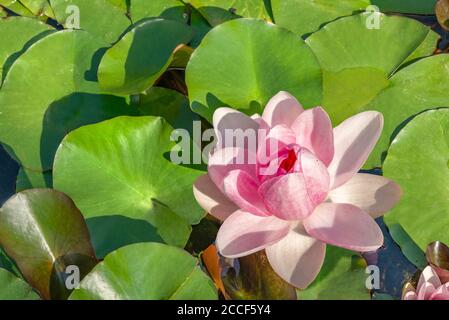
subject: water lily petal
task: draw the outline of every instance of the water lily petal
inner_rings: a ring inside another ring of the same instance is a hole
[[[225,178],[223,182],[225,195],[231,200],[240,208],[245,211],[261,216],[266,216],[270,215],[264,205],[263,201],[258,192],[259,185],[257,181],[244,171],[240,170],[232,170]]]
[[[223,194],[216,186],[207,174],[205,174],[197,179],[193,187],[193,192],[196,199],[199,204],[204,210],[212,215],[218,219],[223,221],[233,213],[238,210],[238,207]]]
[[[447,284],[441,286],[430,296],[429,300],[449,300],[449,283],[445,283]]]
[[[266,123],[271,127],[278,125],[285,125],[290,127],[295,120],[303,111],[302,107],[295,97],[286,92],[281,91],[271,99],[268,103],[265,108],[262,116]]]
[[[331,191],[328,196],[329,200],[335,203],[347,203],[352,204],[360,208],[364,211],[370,214],[373,218],[377,218],[392,209],[402,196],[402,191],[399,185],[392,181],[384,177],[375,175],[358,173],[343,185]]]
[[[295,144],[296,140],[295,133],[289,128],[283,125],[277,125],[271,129],[265,137],[259,136],[259,145],[257,151],[257,161],[260,167],[261,166],[269,165],[269,162],[279,157],[280,153],[282,153],[290,144]]]
[[[230,171],[235,170],[242,170],[246,172],[251,176],[255,178],[256,176],[256,155],[246,149],[236,148],[223,148],[217,150],[210,156],[208,164],[208,172],[211,179],[222,192],[224,192],[223,185],[223,181]]]
[[[373,251],[382,246],[383,242],[383,235],[379,227],[371,216],[357,207],[349,204],[323,203],[314,210],[313,214],[303,221],[304,226],[308,234],[324,242],[341,247],[356,251],[364,252]]]
[[[418,291],[417,296],[417,300],[430,300],[430,297],[436,292],[436,288],[430,283],[424,283],[420,288]]]
[[[332,123],[327,113],[320,107],[316,107],[305,111],[298,117],[292,125],[292,129],[295,133],[296,137],[296,143],[305,148],[311,151],[324,163],[327,168],[331,162],[334,155],[334,143]]]
[[[415,292],[411,291],[408,292],[404,294],[406,295],[404,295],[403,300],[417,300],[417,294]]]
[[[326,198],[328,194],[330,181],[330,177],[326,167],[315,155],[306,149],[302,148],[298,154],[300,169],[305,179],[309,196],[315,206],[316,206],[323,202]]]
[[[354,176],[358,172],[365,162],[379,139],[383,126],[383,117],[381,113],[373,111],[367,111],[356,115],[346,120],[334,129],[334,156],[332,161],[328,168],[331,179],[331,189],[334,189],[342,185]]]
[[[435,271],[431,266],[427,266],[422,272],[418,282],[417,289],[418,295],[421,290],[422,290],[424,285],[427,283],[432,284],[433,288],[437,288],[442,285],[438,275]]]
[[[249,129],[254,135],[254,144],[253,149],[255,153],[257,142],[257,131],[259,127],[258,122],[241,112],[231,108],[223,107],[225,108],[219,108],[214,112],[213,119],[213,125],[217,139],[217,148],[232,147],[249,148],[249,145],[237,145],[236,139],[232,139],[234,134],[234,130],[240,129],[244,131],[243,132]]]
[[[235,258],[245,256],[261,250],[275,243],[280,240],[288,234],[290,227],[288,222],[272,217],[261,217],[242,211],[237,211],[224,221],[217,235],[216,244],[218,249],[223,256],[231,258]]]
[[[288,220],[299,220],[308,217],[313,211],[315,205],[310,198],[308,193],[306,181],[303,174],[299,173],[292,173],[280,177],[275,180],[268,180],[265,186],[263,183],[259,191],[264,199],[265,206],[271,213],[281,219]]]
[[[275,244],[266,248],[266,253],[272,267],[277,274],[286,281],[296,287],[303,289],[307,288],[314,280],[318,274],[324,262],[326,247],[324,243],[309,236],[305,231],[300,222],[296,227],[289,232],[287,236]]]

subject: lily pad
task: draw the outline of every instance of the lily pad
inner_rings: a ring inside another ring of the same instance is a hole
[[[323,104],[335,126],[352,115],[367,110],[376,110],[383,113],[385,120],[385,126],[379,142],[365,165],[366,168],[380,167],[383,155],[388,147],[391,137],[397,127],[411,116],[424,110],[449,103],[449,96],[444,93],[449,76],[445,66],[449,64],[449,55],[443,55],[422,59],[432,54],[435,49],[438,35],[417,21],[403,17],[378,14],[380,29],[367,29],[366,24],[367,13],[340,19],[327,25],[319,31],[310,36],[306,41],[317,56],[324,70],[324,93]],[[399,34],[401,41],[397,41]]]
[[[80,288],[75,290],[70,297],[71,300],[192,300],[198,299],[205,300],[217,300],[217,291],[213,283],[200,268],[197,260],[182,249],[155,243],[140,243],[121,248],[108,255],[80,284]]]
[[[0,210],[0,243],[6,252],[17,264],[21,272],[29,283],[38,291],[44,299],[65,299],[70,292],[65,283],[67,277],[66,268],[71,265],[78,267],[81,277],[91,270],[96,263],[96,259],[90,241],[86,224],[81,214],[74,204],[65,194],[49,189],[34,189],[19,193],[6,202]]]
[[[173,58],[175,48],[181,44],[187,44],[193,37],[193,33],[189,26],[180,23],[175,21],[160,19],[151,19],[140,23],[132,29],[117,43],[114,46],[107,50],[101,61],[98,72],[98,77],[100,85],[105,91],[123,95],[136,94],[141,93],[150,88],[169,66]]]
[[[130,16],[133,22],[137,22],[142,19],[147,18],[151,18],[160,17],[169,20],[173,20],[187,24],[189,16],[187,7],[179,0],[132,0],[130,3]]]
[[[86,218],[103,218],[103,222],[97,222],[94,228],[90,228],[91,235],[96,246],[108,246],[108,237],[103,238],[102,225],[108,224],[114,237],[128,233],[132,235],[132,221],[139,221],[146,226],[148,235],[145,240],[153,234],[153,238],[158,237],[168,244],[184,247],[191,231],[190,224],[197,224],[205,214],[195,202],[192,187],[194,180],[204,172],[172,163],[170,159],[170,152],[176,143],[169,141],[173,128],[161,118],[151,117],[120,117],[102,123],[86,126],[71,132],[63,141],[56,155],[53,173],[55,188],[64,192],[71,196]],[[127,230],[123,229],[121,225],[107,220],[132,219]],[[136,228],[142,228],[139,224],[134,223]]]
[[[17,176],[16,185],[16,192],[19,192],[30,189],[43,188],[52,188],[52,172],[50,171],[41,172],[29,170],[24,168],[20,168]]]
[[[112,3],[108,0],[49,0],[55,14],[57,20],[62,26],[77,28],[77,26],[70,23],[77,20],[76,16],[79,12],[79,29],[85,30],[109,43],[114,43],[129,26],[131,22],[124,11]]]
[[[0,39],[2,39],[2,44],[0,48],[0,86],[13,62],[34,43],[41,38],[46,35],[53,29],[49,26],[35,19],[22,17],[10,17],[5,19],[0,19]]]
[[[292,31],[301,36],[305,36],[320,29],[321,26],[338,18],[351,15],[355,12],[366,9],[370,4],[370,0],[341,0],[337,1],[333,0],[271,0],[272,7],[275,23]]]
[[[4,7],[18,15],[25,17],[34,17],[33,13],[20,2],[17,0],[0,0],[0,5]]]
[[[272,21],[265,3],[269,2],[265,0],[188,0],[186,1],[199,11],[212,26],[216,26],[227,21],[241,17],[263,19],[268,21]]]
[[[55,18],[54,12],[53,11],[48,0],[20,0],[20,3],[26,7],[31,12],[36,16],[46,16],[51,18]]]
[[[434,14],[436,0],[337,0],[272,0],[271,2],[275,23],[292,31],[301,36],[307,36],[316,31],[328,23],[345,16],[350,16],[358,12],[365,11],[369,12],[369,16],[373,17],[373,11],[376,7],[382,12],[394,12],[414,14]]]
[[[55,152],[61,140],[69,131],[86,124],[93,123],[121,115],[134,113],[123,98],[101,94],[95,79],[96,67],[99,63],[98,50],[106,44],[84,31],[78,31],[72,30],[53,33],[38,41],[17,60],[10,69],[0,92],[0,140],[5,146],[7,151],[26,168],[36,171],[46,171],[51,169]]]
[[[396,137],[391,146],[384,164],[384,175],[400,184],[404,192],[401,202],[389,213],[384,217],[387,225],[399,223],[419,247],[424,251],[429,243],[437,240],[449,244],[449,235],[446,228],[449,223],[449,142],[449,109],[440,109],[425,112],[417,116],[404,127]]]
[[[39,295],[24,281],[8,271],[0,268],[0,300],[39,300]]]
[[[321,270],[314,282],[305,290],[298,290],[298,300],[371,300],[370,291],[366,288],[366,282],[368,275],[365,271],[366,264],[362,257],[355,253],[348,250],[336,247],[327,246],[325,260]]]
[[[296,96],[305,107],[312,107],[320,104],[322,99],[322,80],[320,67],[312,52],[303,41],[291,32],[277,26],[253,19],[237,19],[222,24],[212,30],[206,35],[201,44],[192,55],[186,71],[186,79],[192,109],[211,122],[214,111],[219,107],[231,106],[248,114],[260,113],[269,99],[280,91],[287,91]]]

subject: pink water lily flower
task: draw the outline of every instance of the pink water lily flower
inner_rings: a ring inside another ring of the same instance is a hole
[[[383,126],[383,116],[377,112],[364,112],[350,118],[334,129],[327,114],[321,107],[305,110],[294,97],[285,92],[281,92],[269,101],[261,117],[257,115],[249,117],[231,108],[219,108],[214,114],[213,123],[218,139],[217,147],[210,155],[207,174],[199,178],[194,185],[194,194],[201,207],[223,222],[216,239],[216,245],[223,256],[233,258],[241,257],[265,249],[271,266],[286,281],[299,288],[305,288],[315,279],[324,261],[326,243],[361,252],[377,250],[383,243],[383,234],[374,219],[391,209],[401,197],[401,189],[397,184],[381,176],[358,173],[378,140]],[[225,136],[236,129],[266,132],[262,135],[258,134],[255,150],[248,145],[227,146]],[[256,161],[237,161],[243,159]]]
[[[418,282],[416,290],[410,285],[406,286],[403,296],[403,300],[449,300],[449,282],[443,283],[438,275],[432,267],[428,265],[423,271]]]

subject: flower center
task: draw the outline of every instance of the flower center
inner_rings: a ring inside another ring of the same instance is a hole
[[[284,169],[286,173],[287,172],[290,172],[297,160],[296,150],[292,149],[290,150],[289,150],[287,158],[282,161],[280,165],[280,168]]]

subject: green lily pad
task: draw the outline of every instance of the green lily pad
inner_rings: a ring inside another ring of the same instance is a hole
[[[186,1],[199,11],[212,26],[216,26],[227,21],[241,17],[263,19],[268,21],[272,21],[266,6],[267,0],[188,0]]]
[[[65,194],[49,189],[34,189],[19,193],[7,201],[0,210],[0,244],[6,252],[17,264],[21,272],[29,283],[38,291],[44,299],[64,299],[69,295],[70,291],[67,287],[65,282],[68,276],[66,268],[73,265],[78,267],[81,276],[87,274],[97,262],[90,241],[86,224],[81,214],[74,204]]]
[[[280,91],[287,91],[298,98],[305,107],[312,107],[320,104],[322,99],[322,80],[320,67],[312,52],[303,41],[291,32],[277,26],[253,19],[237,19],[222,24],[211,31],[206,35],[201,44],[192,55],[186,71],[186,79],[192,109],[211,122],[213,113],[218,107],[229,106],[249,114],[260,113],[269,99]]]
[[[190,44],[193,48],[194,48],[198,47],[204,37],[212,28],[212,27],[202,15],[196,9],[192,9],[191,15],[190,18],[190,24],[194,31],[195,35]]]
[[[39,300],[39,295],[24,281],[8,271],[0,268],[0,300]]]
[[[445,93],[445,84],[449,79],[449,75],[445,66],[449,63],[449,55],[444,55],[421,59],[432,54],[436,46],[438,35],[417,21],[402,17],[379,14],[380,29],[367,29],[366,24],[367,13],[343,18],[329,24],[309,37],[306,41],[315,53],[324,70],[324,93],[323,104],[335,126],[352,115],[367,110],[376,110],[383,113],[385,120],[384,130],[379,142],[365,165],[366,168],[380,167],[383,155],[389,145],[390,137],[398,126],[408,118],[421,111],[449,103],[449,97]]]
[[[33,13],[20,2],[16,0],[0,0],[0,5],[17,14],[18,15],[25,17],[34,17]]]
[[[174,20],[186,24],[189,17],[187,8],[181,1],[177,0],[132,0],[130,3],[130,16],[133,22],[136,22],[142,19],[147,18],[153,18],[160,17],[169,20]]]
[[[123,95],[136,94],[143,92],[152,86],[155,82],[165,71],[172,61],[175,48],[181,44],[187,44],[193,38],[193,33],[189,26],[172,20],[156,19],[151,19],[140,23],[132,29],[117,43],[114,46],[107,50],[101,61],[98,72],[98,77],[100,85],[105,91]]]
[[[50,171],[41,172],[29,170],[25,168],[20,168],[17,176],[16,185],[16,192],[19,192],[30,189],[43,188],[52,188],[52,172]]]
[[[368,275],[365,271],[366,264],[363,258],[351,251],[333,246],[327,246],[325,260],[321,270],[314,282],[306,290],[298,290],[298,300],[370,300],[371,296],[369,291],[366,287],[366,282]]]
[[[36,171],[46,171],[52,168],[54,154],[62,138],[70,131],[85,124],[94,123],[120,115],[134,114],[135,110],[131,109],[123,98],[101,94],[95,79],[96,67],[99,63],[98,50],[106,44],[84,31],[78,31],[72,30],[53,33],[38,41],[17,60],[10,69],[0,92],[0,141],[5,145],[8,152],[26,168]]]
[[[111,230],[108,237],[123,237],[124,244],[128,241],[136,242],[139,238],[129,239],[133,234],[133,228],[139,228],[138,234],[145,234],[141,228],[145,228],[147,235],[144,240],[160,239],[169,244],[184,247],[191,231],[191,224],[197,224],[205,214],[194,199],[192,187],[194,180],[204,172],[172,163],[170,159],[170,152],[176,143],[169,141],[173,128],[161,118],[149,117],[120,117],[101,123],[83,127],[72,132],[64,139],[56,155],[53,173],[55,188],[66,193],[73,199],[86,218],[96,218],[97,222],[89,228],[96,248],[100,246],[103,253],[114,248],[109,243],[102,230],[102,225],[108,225]],[[120,220],[124,220],[129,226],[125,231]]]
[[[385,222],[389,226],[398,222],[423,252],[429,243],[436,241],[449,243],[449,236],[447,229],[449,222],[449,132],[449,109],[440,109],[425,112],[417,116],[406,125],[397,135],[390,148],[384,164],[384,175],[400,184],[404,193],[401,202],[385,216]],[[401,239],[396,237],[395,239],[401,246]]]
[[[49,33],[53,29],[49,26],[35,19],[20,17],[11,17],[4,19],[0,19],[0,39],[2,39],[2,44],[0,48],[0,86],[13,62],[34,43]]]
[[[20,0],[20,3],[23,5],[31,12],[36,16],[46,16],[51,18],[55,18],[54,12],[53,11],[48,0]]]
[[[71,27],[67,23],[72,21],[71,17],[78,12],[79,12],[80,29],[87,31],[109,43],[114,43],[126,29],[131,23],[125,12],[121,8],[116,6],[108,0],[49,0],[55,14],[57,20],[62,26]],[[79,10],[72,10],[76,8]]]
[[[337,0],[272,0],[271,2],[275,23],[292,31],[301,36],[306,36],[318,30],[326,24],[344,16],[350,16],[355,13],[363,11],[373,12],[374,7],[370,7],[371,5],[375,6],[382,12],[394,12],[414,14],[434,14],[436,0]]]
[[[369,0],[287,0],[271,0],[272,7],[275,23],[292,31],[301,36],[305,36],[320,29],[321,26],[338,18],[351,15],[355,12],[366,9],[370,4]]]
[[[192,300],[198,299],[205,300],[217,300],[217,291],[213,283],[200,268],[197,260],[182,249],[155,243],[140,243],[121,248],[108,255],[80,284],[80,288],[75,290],[70,297],[71,300]]]
[[[127,13],[128,9],[128,5],[127,4],[128,0],[106,0],[110,3],[117,7],[125,13]]]

